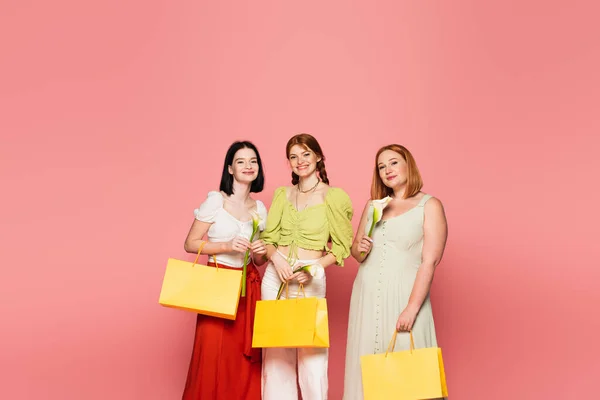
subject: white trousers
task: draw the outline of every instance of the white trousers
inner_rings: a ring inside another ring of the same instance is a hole
[[[326,400],[328,389],[328,348],[264,348],[263,352],[262,371],[262,400],[298,400],[298,384],[299,384],[303,400]],[[268,263],[262,282],[261,293],[263,300],[275,300],[281,282],[272,263]],[[314,278],[303,288],[307,297],[325,297],[326,289],[325,276],[321,279]],[[289,298],[295,298],[298,293],[298,282],[289,283]],[[297,260],[296,265],[309,264],[311,260]],[[281,298],[286,298],[286,290],[284,289]]]

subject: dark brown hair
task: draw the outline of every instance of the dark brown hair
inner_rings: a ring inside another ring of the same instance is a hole
[[[233,175],[229,173],[228,169],[233,163],[235,154],[241,149],[246,148],[253,150],[255,152],[258,165],[258,174],[256,179],[251,184],[250,192],[257,193],[261,192],[263,190],[265,179],[261,158],[258,150],[254,144],[248,141],[236,141],[231,145],[227,151],[224,162],[220,186],[220,190],[230,196],[233,194]]]

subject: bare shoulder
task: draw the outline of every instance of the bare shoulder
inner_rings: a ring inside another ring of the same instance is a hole
[[[318,186],[317,190],[315,192],[323,202],[327,201],[327,200],[331,195],[332,190],[335,191],[335,188],[326,183],[321,181],[321,182]]]
[[[361,221],[364,220],[366,220],[371,206],[372,204],[372,200],[368,198],[364,205],[361,216]]]
[[[255,199],[252,197],[249,198],[255,203],[253,204],[257,206],[255,207],[263,207],[263,208],[265,207],[264,203],[260,200],[259,199]]]
[[[249,211],[254,210],[258,210],[262,204],[263,203],[259,200],[252,198],[254,197],[249,196],[246,205]]]
[[[442,202],[438,198],[431,196],[426,201],[424,205],[424,212],[426,216],[445,219],[445,213],[444,208]]]
[[[443,205],[441,201],[436,197],[431,196],[426,202],[425,205],[425,209],[438,210],[443,210]]]
[[[283,193],[288,200],[289,200],[296,190],[296,186],[294,185],[292,186],[282,186],[277,189],[280,193]]]
[[[335,189],[335,188],[329,185],[324,182],[321,182],[318,186],[316,192],[321,194],[326,195],[330,190]]]

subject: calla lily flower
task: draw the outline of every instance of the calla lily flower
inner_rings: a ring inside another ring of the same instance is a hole
[[[368,237],[372,237],[373,230],[376,224],[380,222],[383,215],[383,211],[387,206],[392,199],[390,196],[385,197],[385,198],[377,200],[372,200],[370,204],[369,210],[367,214],[367,222],[365,226],[365,232]],[[360,255],[364,255],[363,251]]]
[[[300,271],[304,271],[310,274],[313,278],[322,279],[325,274],[324,268],[319,264],[311,264],[307,265],[300,266],[293,270],[294,273]],[[279,287],[276,299],[280,299],[283,289],[285,282],[282,282]]]
[[[367,223],[365,227],[365,233],[370,237],[372,236],[372,232],[375,225],[381,221],[383,214],[384,209],[389,203],[393,199],[389,196],[382,199],[376,200],[372,200],[370,206],[369,211],[367,217]]]

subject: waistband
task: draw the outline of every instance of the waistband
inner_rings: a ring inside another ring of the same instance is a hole
[[[213,261],[208,261],[206,265],[208,266],[221,268],[225,269],[236,270],[242,271],[242,267],[234,267],[222,264],[223,263],[218,263],[218,265]],[[250,263],[249,264],[250,266]]]
[[[279,250],[277,250],[277,253],[287,260],[291,267],[292,266],[298,264],[304,264],[316,261],[317,260],[321,259],[321,257],[314,258],[310,259],[297,259],[299,258],[292,259],[288,256],[283,253]]]

